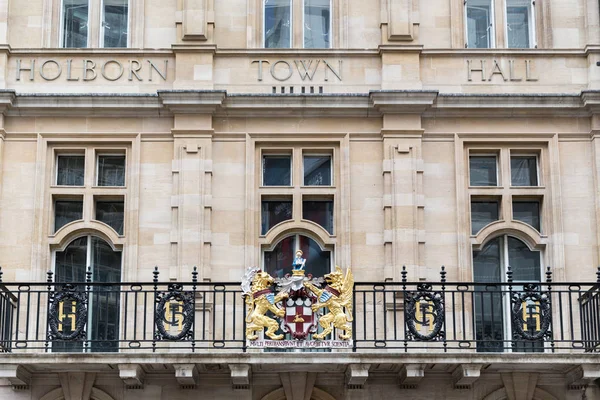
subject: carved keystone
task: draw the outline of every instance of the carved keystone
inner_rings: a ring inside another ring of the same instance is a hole
[[[402,388],[411,389],[416,389],[420,381],[424,378],[424,372],[425,364],[406,364],[403,365],[399,374],[399,383]]]
[[[470,389],[474,382],[478,380],[481,374],[482,364],[460,364],[452,373],[454,384],[455,389]]]
[[[0,366],[0,378],[4,378],[8,380],[12,386],[13,390],[25,390],[29,388],[31,377],[31,373],[22,366],[14,364],[5,364]]]
[[[68,372],[66,373],[59,373],[59,379],[63,392],[65,400],[90,400],[92,389],[95,381],[96,375],[95,373],[81,372]]]
[[[128,389],[139,389],[143,388],[145,373],[141,365],[137,364],[118,364],[119,371],[119,375]]]
[[[231,371],[231,374],[233,389],[240,389],[244,390],[250,388],[251,368],[249,364],[230,364],[229,367]]]
[[[369,373],[370,364],[349,364],[346,370],[345,376],[346,384],[349,389],[363,389],[364,385],[368,379]]]
[[[566,379],[567,377],[568,388],[571,390],[580,390],[584,388],[600,377],[600,364],[592,364],[590,365],[581,365],[576,367],[567,373]]]
[[[174,364],[175,372],[175,376],[180,386],[181,387],[186,389],[189,388],[195,388],[199,381],[199,377],[197,368],[195,364]]]

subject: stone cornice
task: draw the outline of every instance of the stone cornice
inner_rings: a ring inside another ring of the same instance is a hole
[[[550,94],[457,94],[439,93],[433,90],[380,90],[357,94],[229,94],[224,90],[160,90],[155,94],[79,94],[59,93],[37,94],[20,94],[12,90],[0,90],[0,111],[9,116],[27,116],[170,117],[174,114],[207,114],[224,117],[379,117],[384,114],[420,114],[426,117],[448,116],[459,117],[500,117],[557,116],[584,117],[600,112],[600,91],[584,91],[580,93]]]

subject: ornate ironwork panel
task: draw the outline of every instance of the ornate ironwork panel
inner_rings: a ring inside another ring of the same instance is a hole
[[[513,339],[518,340],[538,341],[542,339],[551,338],[551,331],[550,329],[552,320],[550,292],[540,291],[540,285],[536,284],[524,284],[522,292],[512,293],[511,300],[511,316],[513,328]]]
[[[58,291],[51,291],[49,294],[48,329],[48,339],[53,340],[74,341],[86,339],[87,335],[85,329],[88,317],[88,299],[87,292],[77,291],[74,285],[68,283],[60,285]],[[70,327],[70,332],[65,332],[67,323]]]
[[[429,341],[443,340],[445,337],[445,333],[442,329],[444,325],[445,312],[444,297],[441,291],[433,291],[430,284],[425,283],[417,285],[417,291],[406,291],[404,297],[405,311],[404,309],[406,332],[406,337],[408,340]],[[420,328],[426,327],[426,329],[418,329],[417,324]]]
[[[184,291],[182,284],[169,284],[168,291],[156,293],[155,304],[155,329],[154,336],[155,340],[167,340],[172,341],[189,340],[193,339],[194,335],[192,328],[194,323],[194,313],[195,309],[194,300],[194,293],[191,291]],[[171,333],[175,329],[177,333]]]

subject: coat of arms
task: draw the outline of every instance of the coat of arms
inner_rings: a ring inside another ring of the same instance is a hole
[[[342,342],[340,347],[347,345],[352,337],[352,301],[354,281],[350,268],[344,273],[337,265],[335,271],[322,277],[316,278],[305,274],[306,261],[303,257],[302,251],[298,250],[292,266],[292,274],[275,280],[267,273],[256,268],[249,268],[242,282],[243,296],[248,307],[246,321],[247,325],[246,336],[250,346],[260,343],[268,348],[270,344],[277,347],[296,347],[309,341],[324,340],[337,341],[331,336],[335,328]],[[261,342],[259,335],[262,331],[272,341],[282,341],[287,343],[272,343],[267,340]],[[325,315],[324,309],[329,310]]]

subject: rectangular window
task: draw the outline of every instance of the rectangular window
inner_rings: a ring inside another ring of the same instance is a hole
[[[304,48],[330,48],[331,9],[330,0],[304,0]]]
[[[54,230],[55,232],[65,225],[73,221],[80,220],[83,218],[83,201],[71,200],[56,200],[55,203],[55,207]]]
[[[57,155],[56,184],[63,186],[84,186],[85,155]]]
[[[471,214],[472,234],[474,235],[478,233],[481,229],[490,223],[499,220],[499,205],[498,201],[472,201],[471,206]]]
[[[497,171],[497,157],[494,155],[478,156],[469,156],[470,186],[498,186]]]
[[[291,48],[291,31],[292,27],[291,16],[291,0],[264,0],[264,44],[265,48]]]
[[[466,14],[467,46],[469,48],[489,48],[493,47],[493,35],[494,31],[493,26],[493,11],[492,0],[465,0]]]
[[[88,17],[89,9],[88,0],[62,0],[62,47],[67,48],[83,48],[88,47]]]
[[[303,219],[312,221],[323,227],[328,233],[333,234],[333,200],[310,200],[308,201],[303,201]]]
[[[261,233],[264,235],[274,226],[284,221],[292,219],[292,200],[262,200],[261,223]]]
[[[128,0],[103,0],[102,37],[102,47],[109,48],[123,48],[128,46]]]
[[[265,155],[263,158],[263,186],[291,186],[291,156],[287,155]]]
[[[125,186],[125,155],[99,155],[97,161],[97,186]]]
[[[534,18],[533,15],[534,0],[506,0],[506,23],[507,45],[508,48],[528,48],[533,47]]]
[[[320,155],[306,155],[303,157],[304,171],[304,186],[331,186],[331,156],[327,155],[322,156]]]
[[[521,221],[528,224],[540,232],[540,201],[513,201],[513,219],[516,220]]]
[[[124,201],[113,201],[103,200],[96,202],[96,212],[95,219],[98,221],[103,222],[112,227],[119,235],[123,235],[124,215]]]
[[[538,186],[537,161],[537,156],[511,156],[511,182],[512,186]]]

